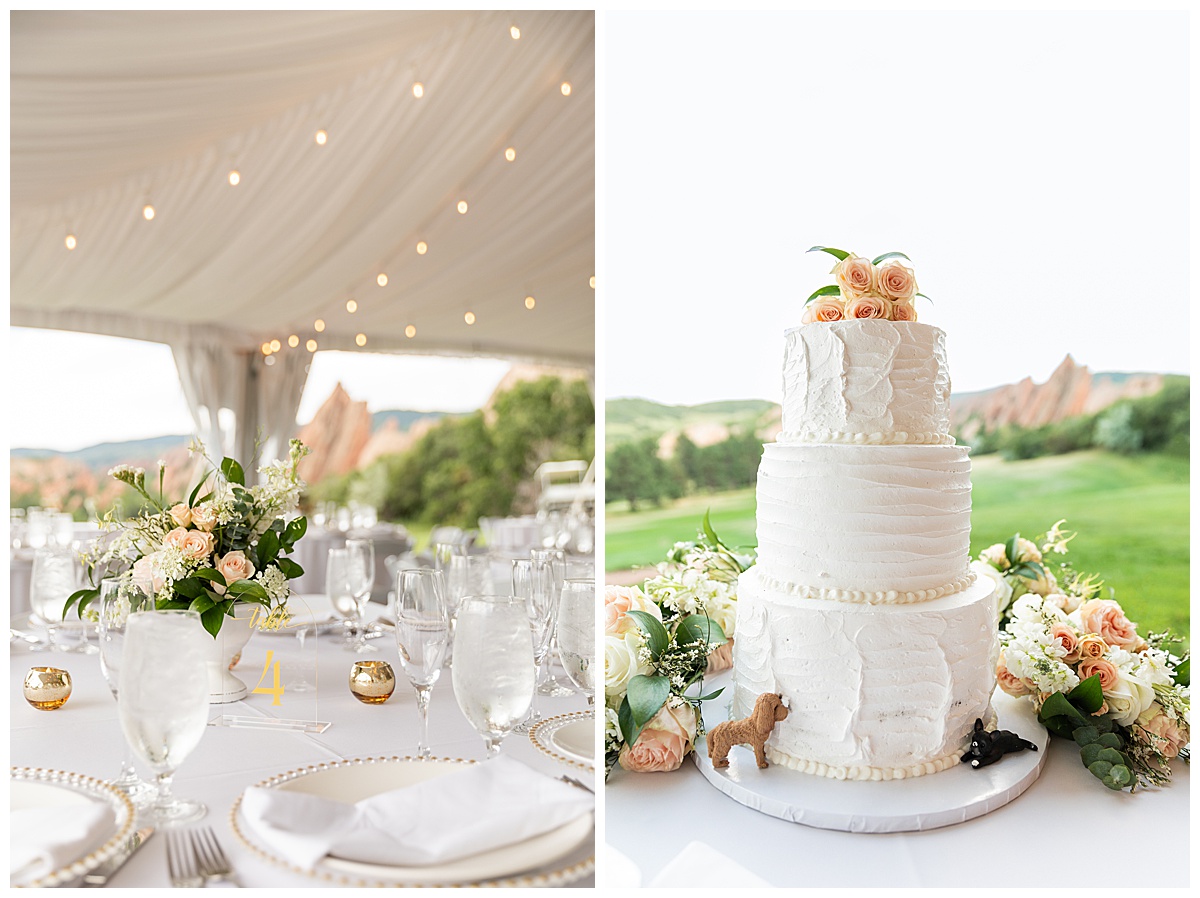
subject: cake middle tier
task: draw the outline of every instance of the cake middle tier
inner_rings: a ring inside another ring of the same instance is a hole
[[[810,597],[829,597],[872,602],[906,602],[929,599],[961,588],[969,582],[969,544],[971,503],[970,462],[966,446],[873,446],[769,443],[765,445],[757,482],[757,566],[760,574],[783,590]]]

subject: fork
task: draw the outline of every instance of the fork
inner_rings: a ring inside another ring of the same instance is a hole
[[[241,887],[228,860],[216,839],[215,834],[210,827],[192,829],[191,833],[192,843],[199,861],[200,872],[205,886]]]
[[[168,830],[166,834],[167,840],[167,853],[169,874],[174,887],[183,888],[194,888],[204,886],[204,878],[197,870],[195,853],[188,841],[185,833],[175,830]]]

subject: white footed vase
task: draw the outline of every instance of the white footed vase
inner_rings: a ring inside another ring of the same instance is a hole
[[[226,617],[220,631],[214,640],[213,653],[208,663],[209,695],[209,704],[221,704],[239,701],[247,695],[250,688],[230,671],[253,633],[254,606],[236,608],[237,617]]]

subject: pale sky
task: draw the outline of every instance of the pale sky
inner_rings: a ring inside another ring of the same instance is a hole
[[[605,26],[603,134],[605,365],[602,396],[642,396],[676,405],[737,398],[780,399],[784,329],[800,324],[805,297],[830,281],[831,257],[803,252],[816,243],[869,256],[896,250],[910,255],[920,288],[936,305],[917,300],[919,319],[944,329],[955,391],[971,391],[1031,377],[1043,382],[1067,353],[1092,369],[1189,373],[1188,21],[1184,13],[610,13]]]
[[[171,351],[166,345],[95,335],[26,328],[9,328],[9,375],[23,386],[8,390],[7,434],[9,447],[45,448],[69,451],[103,442],[192,433],[194,427],[183,396]],[[353,399],[367,401],[369,410],[401,409],[468,412],[483,405],[510,365],[502,360],[383,355],[377,353],[317,352],[297,417],[302,424],[308,421],[340,380]]]

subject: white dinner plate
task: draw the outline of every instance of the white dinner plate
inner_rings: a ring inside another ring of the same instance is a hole
[[[78,774],[37,768],[11,767],[10,772],[10,813],[15,811],[88,805],[95,802],[107,803],[111,810],[111,817],[97,836],[94,844],[81,849],[79,855],[60,868],[24,883],[22,887],[54,887],[75,882],[122,850],[133,828],[135,820],[134,808],[127,796],[106,782]]]
[[[302,869],[284,858],[258,836],[240,813],[240,796],[232,808],[231,819],[235,837],[259,856],[298,873],[341,885],[366,887],[407,885],[430,886],[480,885],[514,887],[558,886],[582,877],[594,869],[594,820],[587,814],[555,830],[507,846],[446,863],[416,867],[367,863],[332,857],[322,858],[311,871]],[[443,758],[379,757],[326,763],[279,775],[256,784],[261,787],[286,789],[349,803],[441,776],[473,761]]]
[[[593,711],[579,711],[543,719],[530,729],[529,738],[542,752],[561,762],[590,769],[595,766],[595,719]]]

